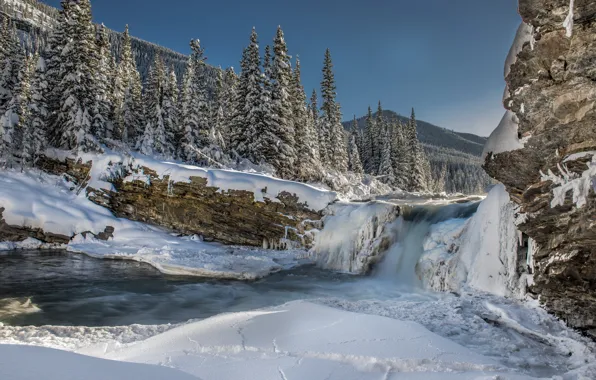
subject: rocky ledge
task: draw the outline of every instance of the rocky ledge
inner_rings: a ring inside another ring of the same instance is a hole
[[[538,296],[545,307],[574,327],[596,337],[596,80],[596,0],[519,0],[519,12],[525,24],[520,29],[513,56],[519,51],[517,58],[509,62],[506,69],[508,90],[505,97],[505,107],[515,114],[513,121],[517,134],[514,150],[493,154],[489,150],[485,165],[486,171],[494,178],[505,184],[512,199],[519,205],[518,228],[534,241],[533,265],[535,282],[530,290]]]
[[[110,161],[106,168],[92,168],[103,163],[70,158],[62,159],[44,157],[37,165],[43,170],[54,175],[62,175],[81,188],[86,188],[87,196],[92,202],[110,209],[115,216],[160,226],[184,235],[201,235],[205,240],[234,245],[262,246],[266,248],[283,249],[293,246],[311,246],[313,237],[310,231],[320,228],[323,207],[335,199],[335,193],[315,189],[306,185],[253,174],[208,170],[172,165],[164,169],[164,163],[145,161],[139,158]],[[312,197],[303,200],[295,193],[296,189],[315,197],[318,205],[308,204]],[[214,177],[221,177],[217,183],[226,183],[225,188],[210,183]],[[93,178],[98,172],[102,173],[102,181]]]

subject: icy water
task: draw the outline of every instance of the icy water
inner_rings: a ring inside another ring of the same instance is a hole
[[[160,324],[185,322],[191,319],[201,319],[225,312],[243,311],[282,304],[293,300],[329,297],[340,297],[347,300],[378,299],[433,300],[433,295],[398,288],[392,284],[368,278],[338,274],[319,270],[313,267],[305,267],[289,272],[282,272],[255,282],[220,281],[165,276],[149,265],[127,261],[98,260],[82,255],[59,251],[21,251],[0,254],[0,321],[12,325],[113,326],[135,324]]]

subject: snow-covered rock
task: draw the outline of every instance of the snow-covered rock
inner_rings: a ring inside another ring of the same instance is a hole
[[[524,146],[518,137],[518,118],[514,113],[508,110],[506,112],[499,125],[490,136],[484,148],[483,155],[484,160],[488,154],[497,154],[524,148]]]

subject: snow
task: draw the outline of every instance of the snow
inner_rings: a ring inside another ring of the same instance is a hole
[[[399,208],[392,204],[384,202],[377,201],[368,203],[336,203],[329,208],[323,222],[325,227],[317,234],[311,255],[321,268],[349,273],[361,274],[365,272],[372,256],[378,253],[379,248],[386,226],[397,219],[399,215]]]
[[[148,183],[150,177],[142,172],[142,167],[146,167],[156,172],[160,179],[167,177],[173,183],[179,182],[190,183],[192,177],[206,178],[208,186],[218,188],[220,192],[235,190],[253,192],[256,202],[263,202],[265,198],[278,202],[279,195],[285,192],[298,197],[299,203],[305,204],[308,208],[314,211],[320,211],[337,199],[337,193],[301,183],[279,179],[261,174],[247,173],[231,170],[209,169],[173,162],[161,161],[136,153],[126,155],[105,149],[105,153],[100,155],[83,153],[78,156],[84,162],[91,161],[93,166],[90,175],[91,179],[88,187],[99,189],[114,190],[112,185],[105,180],[119,175],[123,166],[138,169],[140,173],[130,175],[123,180],[128,181],[140,180]],[[61,159],[68,157],[67,153],[53,150],[48,152],[49,156]]]
[[[596,175],[596,152],[591,151],[589,152],[583,152],[571,155],[564,160],[562,164],[558,165],[559,175],[555,174],[550,170],[545,174],[541,172],[541,181],[551,181],[557,186],[552,190],[554,196],[551,203],[551,207],[563,206],[568,193],[572,191],[572,199],[576,207],[580,208],[586,205],[590,190],[596,191],[595,183]],[[592,160],[586,163],[587,168],[580,176],[575,173],[569,171],[566,167],[565,163],[578,160],[589,156],[592,155]]]
[[[55,380],[75,379],[96,380],[128,380],[132,379],[155,380],[167,379],[174,380],[197,380],[197,378],[177,370],[155,365],[133,364],[94,358],[78,354],[43,347],[0,345],[0,378],[14,380],[30,380],[34,379]]]
[[[518,120],[516,115],[512,111],[507,110],[499,125],[490,136],[484,148],[483,155],[483,159],[486,159],[487,155],[491,153],[494,155],[501,153],[521,149],[525,146],[520,141],[518,135]]]
[[[53,244],[45,243],[33,238],[28,238],[23,241],[19,242],[0,242],[0,251],[25,250],[31,250],[54,249],[65,249],[67,246],[60,244]]]
[[[563,26],[566,30],[566,36],[570,38],[571,38],[573,34],[574,20],[574,0],[570,0],[569,8],[569,12],[565,20],[564,21]]]
[[[530,41],[533,50],[533,35],[534,31],[532,26],[524,22],[522,22],[519,27],[516,34],[515,38],[506,60],[504,72],[505,78],[509,75],[512,65],[517,61],[517,57],[519,53],[523,50],[524,45]]]
[[[297,301],[275,308],[265,310],[221,315],[203,321],[186,324],[141,342],[127,345],[97,345],[78,351],[85,354],[113,360],[144,364],[161,364],[203,379],[245,379],[247,374],[256,379],[377,379],[385,377],[412,379],[470,379],[488,376],[506,375],[508,371],[494,361],[430,332],[421,325],[372,315],[358,314],[301,301]],[[511,378],[528,379],[532,377],[510,374]]]
[[[271,251],[238,247],[226,247],[216,244],[203,243],[199,237],[178,237],[156,227],[114,217],[108,210],[91,202],[82,193],[78,195],[71,191],[72,184],[66,183],[63,178],[34,171],[29,172],[3,171],[0,175],[0,206],[6,208],[2,215],[7,224],[41,229],[47,233],[58,234],[73,238],[67,247],[68,251],[83,253],[96,258],[113,259],[124,259],[147,263],[164,273],[172,275],[191,276],[251,280],[263,277],[271,273],[290,268],[309,262],[306,258],[306,252],[301,250],[279,251]],[[1,243],[0,249],[11,250],[17,248],[53,248],[30,239],[20,243]],[[107,241],[98,240],[88,233],[86,238],[80,234],[89,231],[96,234],[104,231],[107,226],[115,227],[114,238]]]

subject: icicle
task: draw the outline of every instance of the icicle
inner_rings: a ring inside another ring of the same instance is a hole
[[[563,25],[566,29],[566,36],[570,38],[573,34],[574,20],[574,0],[570,0],[569,11],[569,13],[563,24]]]

